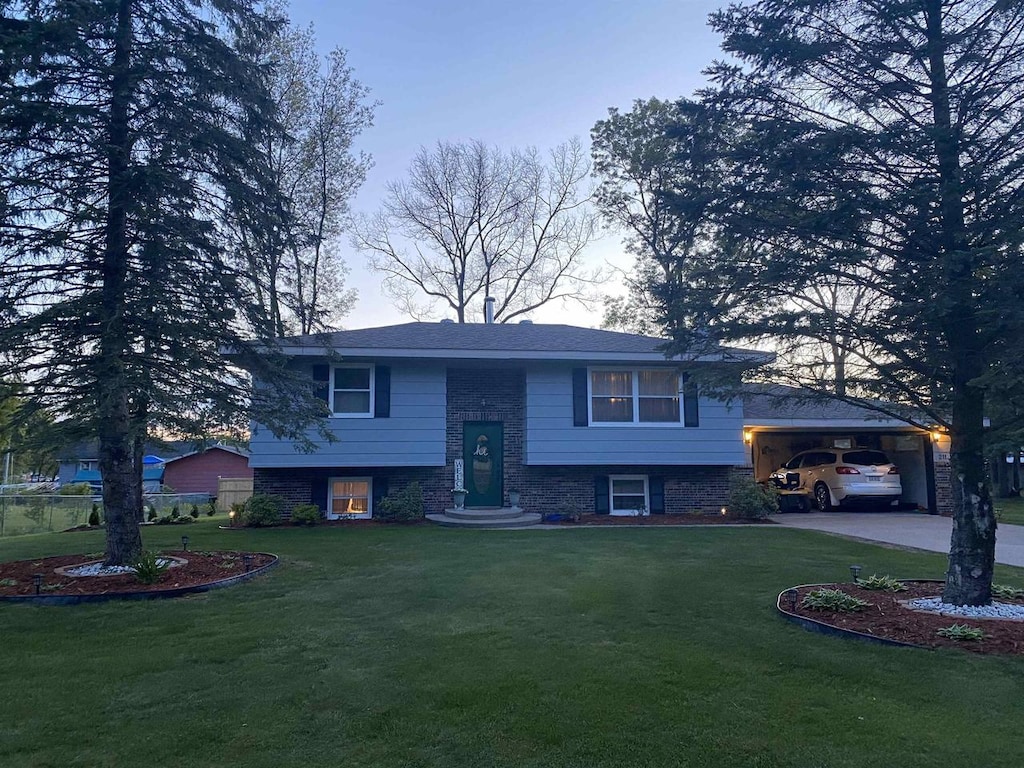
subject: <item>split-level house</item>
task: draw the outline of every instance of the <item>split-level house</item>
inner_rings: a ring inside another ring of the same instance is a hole
[[[751,473],[748,447],[744,444],[742,402],[727,403],[701,392],[694,374],[706,365],[748,367],[764,360],[763,353],[723,348],[710,354],[665,356],[663,339],[563,325],[466,323],[414,323],[284,339],[282,348],[313,381],[330,410],[329,428],[336,439],[307,454],[255,424],[250,445],[255,491],[283,496],[288,510],[299,503],[317,503],[326,517],[371,517],[381,497],[416,480],[422,487],[428,514],[451,506],[455,484],[465,485],[467,508],[507,506],[511,490],[519,493],[519,507],[534,512],[571,512],[609,514],[717,513],[727,501],[732,476]]]

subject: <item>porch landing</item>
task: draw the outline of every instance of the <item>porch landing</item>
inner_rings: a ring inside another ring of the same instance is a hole
[[[470,508],[461,509],[451,508],[447,509],[441,514],[427,514],[427,519],[442,526],[474,528],[478,529],[495,528],[517,528],[535,525],[541,522],[541,514],[524,512],[520,507],[484,507]]]

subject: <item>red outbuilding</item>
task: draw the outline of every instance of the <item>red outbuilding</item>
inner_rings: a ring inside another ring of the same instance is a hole
[[[222,477],[227,478],[253,478],[253,470],[249,467],[247,451],[227,445],[215,445],[203,451],[198,451],[166,461],[163,481],[165,486],[180,494],[207,493],[213,497],[218,496],[218,479]]]

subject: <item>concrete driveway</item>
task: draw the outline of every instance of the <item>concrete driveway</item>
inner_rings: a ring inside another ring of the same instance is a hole
[[[948,554],[953,520],[947,517],[919,514],[880,513],[789,513],[773,516],[773,520],[787,527],[819,531],[859,539]],[[996,542],[996,563],[1024,567],[1024,526],[1008,525],[998,525]]]

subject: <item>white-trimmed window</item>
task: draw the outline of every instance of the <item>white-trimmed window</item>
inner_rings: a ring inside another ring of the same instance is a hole
[[[649,514],[650,507],[649,498],[649,484],[647,475],[614,475],[609,477],[610,514],[620,516],[633,516]]]
[[[681,424],[680,393],[680,376],[676,370],[663,368],[641,369],[590,369],[589,382],[590,424]]]
[[[372,517],[372,479],[368,477],[340,477],[328,479],[328,502],[327,519],[367,519]]]
[[[374,413],[374,366],[370,364],[345,364],[332,367],[330,387],[332,412],[334,416],[357,418],[372,418]]]

